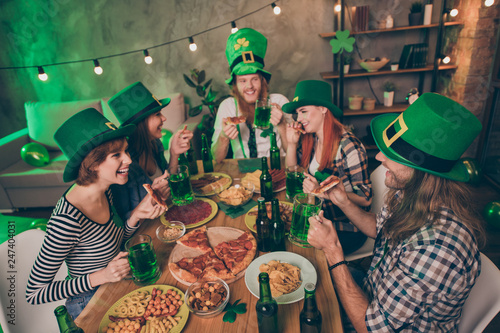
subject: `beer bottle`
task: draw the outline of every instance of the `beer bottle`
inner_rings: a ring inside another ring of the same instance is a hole
[[[278,325],[278,304],[272,297],[269,281],[268,273],[264,272],[259,274],[259,285],[260,297],[256,304],[256,309],[258,324],[259,333],[274,333],[279,332]]]
[[[265,197],[258,197],[258,215],[256,221],[257,240],[258,246],[259,251],[263,252],[267,252],[272,251],[271,236],[270,228],[271,224],[267,214],[267,210],[265,201]]]
[[[189,168],[189,164],[187,159],[184,153],[183,153],[179,155],[178,160],[178,164],[180,165],[184,165]]]
[[[280,150],[277,145],[276,139],[276,135],[273,131],[270,135],[271,144],[270,151],[270,161],[271,169],[281,170],[281,163]]]
[[[194,149],[193,148],[191,140],[190,143],[190,147],[186,153],[186,157],[188,164],[189,173],[190,175],[194,175],[198,174],[198,167],[196,157],[194,153]]]
[[[272,210],[271,231],[272,247],[272,251],[286,251],[285,240],[285,226],[280,216],[279,203],[278,199],[272,199]]]
[[[208,144],[208,140],[205,134],[202,134],[202,148],[201,153],[203,165],[204,172],[207,173],[212,172],[214,171],[212,158],[210,148]]]
[[[269,172],[267,162],[267,157],[262,157],[262,173],[260,177],[261,194],[265,199],[267,201],[271,201],[273,197],[273,190],[272,177],[270,173]]]
[[[305,284],[305,296],[303,309],[300,313],[300,333],[320,333],[322,325],[322,316],[317,306],[315,295],[316,289],[314,284],[309,282]]]
[[[63,305],[57,307],[54,311],[58,324],[60,333],[84,333],[83,329],[79,328],[74,322],[73,318],[71,316],[67,311],[67,308]]]

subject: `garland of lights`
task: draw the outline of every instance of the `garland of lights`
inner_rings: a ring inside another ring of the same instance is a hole
[[[99,58],[70,61],[48,64],[40,65],[22,66],[4,67],[0,67],[0,70],[17,69],[22,69],[37,68],[38,72],[38,78],[42,81],[48,81],[48,76],[42,67],[45,67],[92,61],[94,65],[94,70],[95,74],[100,75],[104,72],[99,63],[99,59],[111,58],[140,52],[144,55],[144,62],[149,65],[153,62],[153,58],[150,55],[148,50],[188,39],[189,45],[189,49],[193,52],[197,50],[197,46],[194,41],[194,37],[219,28],[230,23],[231,27],[231,33],[235,33],[238,29],[236,25],[236,21],[243,18],[258,12],[270,6],[276,16],[281,13],[281,8],[275,3],[280,0],[276,0],[270,4],[264,6],[233,20],[194,34],[191,36],[182,38],[151,46],[145,49],[141,49],[124,52],[122,53],[105,56]]]

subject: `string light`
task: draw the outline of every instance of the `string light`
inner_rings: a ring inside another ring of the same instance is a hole
[[[189,37],[189,49],[193,52],[197,50],[197,46],[195,42],[194,41],[193,37]]]
[[[445,64],[446,64],[450,63],[451,59],[449,56],[444,56],[444,58],[442,58],[442,62]]]
[[[232,21],[231,24],[231,33],[235,33],[239,30],[238,29],[236,25],[235,21]]]
[[[153,58],[149,55],[149,53],[147,49],[146,48],[143,52],[144,56],[145,56],[144,60],[146,64],[151,64],[153,62]]]
[[[454,10],[453,8],[450,12],[450,16],[452,17],[456,17],[458,14],[458,10],[454,8]]]
[[[103,70],[99,63],[100,62],[96,59],[93,60],[94,66],[94,70],[95,74],[100,75],[103,73]]]
[[[342,8],[340,4],[336,4],[338,5],[335,5],[334,9],[337,13],[341,11],[341,7]]]
[[[279,15],[281,12],[281,8],[277,5],[274,3],[271,4],[271,5],[273,9],[273,11],[275,15]]]
[[[38,78],[42,81],[47,81],[48,77],[48,76],[44,71],[41,65],[40,67],[39,65],[38,70]]]
[[[485,0],[485,1],[484,3],[486,7],[489,7],[493,5],[494,4],[494,0]]]

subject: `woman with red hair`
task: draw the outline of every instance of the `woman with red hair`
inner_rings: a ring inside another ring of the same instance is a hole
[[[342,111],[332,103],[331,86],[326,82],[314,80],[298,82],[293,101],[282,106],[284,113],[297,113],[296,122],[288,125],[286,136],[288,144],[286,156],[286,166],[300,165],[306,170],[303,185],[303,193],[309,193],[328,177],[332,175],[337,176],[342,181],[350,199],[358,205],[368,210],[371,203],[372,190],[367,167],[367,157],[365,148],[359,140],[341,124],[338,118],[342,117]],[[332,204],[330,200],[325,200],[323,204],[324,215],[335,224],[345,254],[353,252],[363,245],[367,237],[353,225],[339,208]]]

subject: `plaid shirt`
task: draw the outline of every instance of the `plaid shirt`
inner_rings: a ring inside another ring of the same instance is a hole
[[[480,272],[480,254],[474,237],[468,229],[461,223],[453,212],[446,208],[441,208],[439,220],[431,225],[423,227],[416,233],[399,244],[391,246],[381,231],[389,214],[385,205],[377,216],[377,238],[375,243],[374,256],[364,284],[364,288],[370,300],[365,319],[368,331],[383,332],[446,332],[457,331],[463,305]]]
[[[366,151],[361,141],[348,131],[344,131],[335,157],[333,163],[321,172],[325,174],[324,179],[318,179],[319,183],[327,177],[325,176],[335,175],[341,179],[347,192],[352,192],[362,197],[365,197],[367,201],[371,199],[372,195],[371,183],[367,169],[368,163]],[[359,231],[348,219],[342,211],[329,200],[324,200],[323,207],[325,217],[333,222],[337,230],[344,231],[358,232]],[[298,152],[299,159],[302,155],[302,151],[300,146]],[[367,212],[370,207],[366,207]]]

